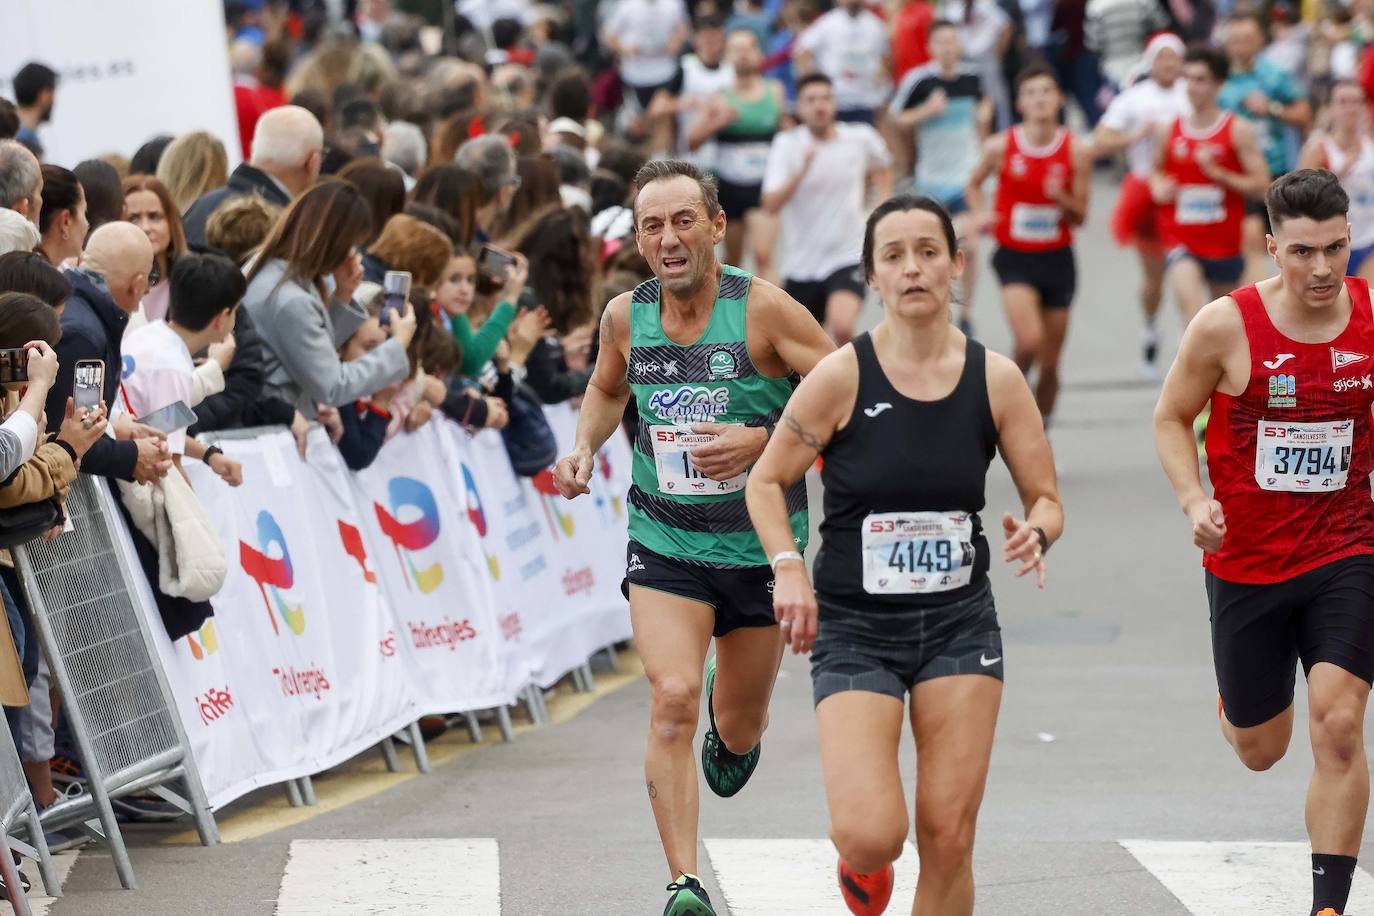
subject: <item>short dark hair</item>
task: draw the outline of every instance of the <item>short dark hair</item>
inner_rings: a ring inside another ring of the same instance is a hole
[[[44,183],[39,223],[40,232],[46,234],[59,213],[65,211],[74,213],[82,198],[82,187],[73,172],[65,168],[49,163],[45,163],[40,167]]]
[[[1274,181],[1266,192],[1265,203],[1272,226],[1276,228],[1284,221],[1297,218],[1308,218],[1318,222],[1348,215],[1349,199],[1336,175],[1325,169],[1303,169],[1287,173]]]
[[[0,256],[0,291],[28,293],[39,298],[55,309],[65,303],[72,293],[72,286],[68,279],[41,254],[33,251],[12,251]]]
[[[1263,35],[1266,30],[1264,21],[1261,17],[1253,13],[1241,11],[1234,11],[1225,18],[1228,25],[1233,24],[1248,23],[1254,25]]]
[[[338,114],[336,128],[340,131],[355,127],[371,130],[377,127],[382,120],[382,113],[379,105],[364,95],[363,97],[351,99],[338,107]]]
[[[20,125],[17,111],[13,103],[6,99],[0,98],[0,140],[12,139],[17,135]]]
[[[591,84],[585,73],[576,68],[568,68],[553,80],[548,90],[547,103],[551,120],[566,116],[580,124],[585,121],[591,108]]]
[[[1230,66],[1229,60],[1223,51],[1208,44],[1199,42],[1189,45],[1184,56],[1184,64],[1199,63],[1206,65],[1217,82],[1225,82],[1229,76]]]
[[[13,89],[16,103],[23,108],[34,105],[43,91],[55,89],[57,81],[57,73],[43,63],[31,62],[24,65],[13,77]]]
[[[230,259],[219,255],[187,253],[177,259],[170,276],[168,319],[191,331],[202,331],[222,312],[236,307],[243,298],[247,285],[244,275]]]
[[[685,160],[669,159],[647,161],[635,174],[636,196],[631,208],[637,225],[637,199],[639,195],[648,184],[656,181],[667,180],[677,177],[686,177],[696,182],[700,190],[707,217],[712,220],[721,212],[719,197],[719,186],[716,178],[696,164]]]
[[[874,271],[874,252],[876,228],[883,218],[893,213],[920,210],[936,215],[941,224],[951,258],[959,249],[957,234],[951,217],[946,207],[931,197],[911,194],[899,194],[888,199],[877,206],[868,217],[864,233],[861,262],[865,278],[871,277]]]
[[[1021,69],[1016,75],[1013,86],[1013,95],[1019,94],[1020,90],[1026,82],[1038,78],[1049,78],[1057,88],[1060,86],[1058,76],[1055,70],[1047,64],[1040,62],[1034,62]]]
[[[88,223],[92,232],[104,224],[121,220],[125,206],[125,197],[119,172],[109,163],[100,159],[89,159],[78,164],[72,171],[82,186],[86,198]]]
[[[19,348],[31,341],[42,340],[54,347],[61,338],[61,327],[55,309],[46,302],[34,295],[22,292],[0,292],[0,348]]]
[[[833,82],[826,74],[819,72],[813,72],[800,78],[796,83],[795,93],[798,97],[803,90],[812,85],[817,84],[823,84],[827,86],[833,86]]]
[[[927,31],[927,39],[935,34],[939,30],[948,28],[957,30],[958,26],[953,21],[946,19],[940,18],[932,21]]]
[[[168,146],[175,138],[171,135],[159,135],[144,143],[134,154],[130,162],[129,175],[155,175],[162,156]]]

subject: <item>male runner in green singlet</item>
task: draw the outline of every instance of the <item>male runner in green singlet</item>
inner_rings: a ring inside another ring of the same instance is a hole
[[[582,407],[575,448],[555,466],[555,481],[565,498],[587,493],[596,452],[617,429],[627,401],[634,395],[640,416],[634,456],[626,582],[636,644],[653,691],[645,769],[647,788],[672,878],[665,916],[712,916],[714,910],[696,875],[698,795],[692,743],[698,721],[707,649],[714,635],[717,653],[704,678],[710,724],[701,751],[704,776],[715,794],[730,797],[746,783],[758,760],[770,697],[785,641],[774,619],[771,568],[749,519],[743,489],[748,470],[759,458],[792,390],[791,376],[809,371],[835,347],[809,312],[775,286],[716,260],[715,249],[727,230],[714,179],[690,162],[651,161],[638,173],[634,212],[637,244],[656,276],[610,302],[602,318],[599,357]],[[788,492],[789,516],[799,551],[809,534],[804,481]]]

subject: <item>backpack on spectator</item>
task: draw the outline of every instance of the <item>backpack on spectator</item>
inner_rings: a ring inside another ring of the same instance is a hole
[[[530,388],[522,382],[516,384],[508,405],[508,423],[501,433],[512,467],[519,476],[533,477],[550,467],[557,459],[557,444],[552,430],[544,415],[542,403]]]

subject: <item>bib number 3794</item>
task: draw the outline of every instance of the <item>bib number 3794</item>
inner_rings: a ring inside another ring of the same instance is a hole
[[[1347,420],[1313,423],[1291,423],[1261,420],[1258,425],[1255,479],[1261,490],[1295,492],[1323,492],[1341,490],[1346,484],[1352,455],[1354,420]]]
[[[970,584],[974,566],[975,552],[972,543],[973,526],[970,514],[957,512],[895,512],[870,514],[864,520],[861,535],[864,590],[871,594],[919,594],[947,591]]]

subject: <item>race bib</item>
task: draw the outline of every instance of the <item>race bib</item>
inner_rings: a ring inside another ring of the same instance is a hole
[[[1013,205],[1011,212],[1011,236],[1014,240],[1031,243],[1049,243],[1059,239],[1061,228],[1061,209],[1055,205],[1048,205],[1019,203]]]
[[[864,519],[861,537],[864,590],[871,594],[924,594],[942,592],[968,585],[971,581],[975,559],[972,515],[958,512],[891,512],[870,514]]]
[[[724,180],[739,184],[761,184],[766,171],[767,161],[770,148],[768,144],[722,142],[718,144],[716,170]]]
[[[1255,480],[1261,489],[1269,491],[1298,492],[1328,492],[1342,489],[1346,485],[1352,453],[1354,420],[1313,423],[1290,423],[1261,420],[1258,427]]]
[[[1223,189],[1216,185],[1182,185],[1177,188],[1175,204],[1175,222],[1181,225],[1196,225],[1222,223],[1226,216],[1223,200]]]
[[[666,494],[708,495],[737,492],[744,488],[747,478],[747,471],[725,481],[713,480],[696,468],[691,459],[690,449],[712,442],[716,436],[694,433],[689,426],[655,425],[650,427],[653,444],[659,491]]]

